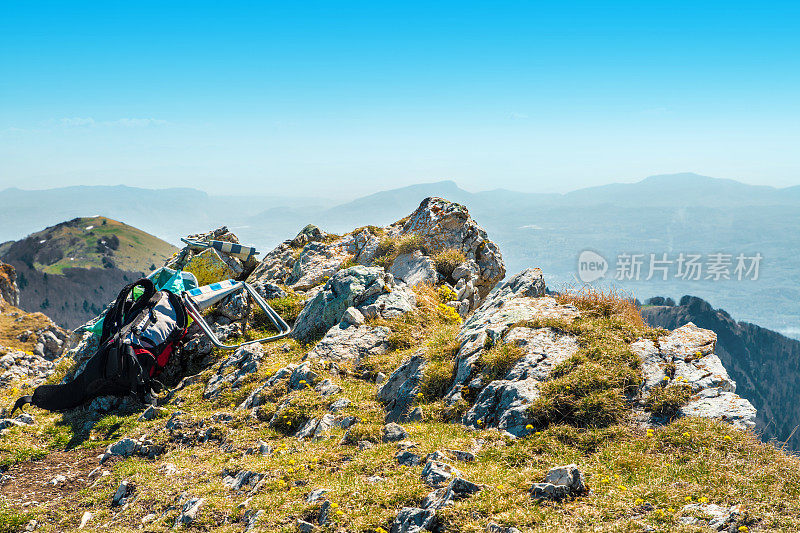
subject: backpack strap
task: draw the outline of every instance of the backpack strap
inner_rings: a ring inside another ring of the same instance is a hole
[[[114,303],[107,313],[104,319],[102,332],[100,340],[101,346],[139,315],[142,310],[152,307],[157,301],[157,295],[158,293],[151,279],[143,278],[126,286],[122,289]],[[144,291],[141,297],[134,301],[127,300],[136,286],[142,287]]]

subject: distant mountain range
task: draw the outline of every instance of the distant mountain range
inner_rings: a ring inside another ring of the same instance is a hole
[[[321,197],[291,198],[247,196],[217,197],[192,189],[147,190],[128,187],[72,187],[42,191],[0,190],[0,239],[17,239],[42,227],[71,217],[101,214],[123,221],[177,245],[181,236],[226,224],[244,241],[267,251],[311,222],[330,232],[342,232],[359,225],[390,223],[410,213],[426,196],[441,196],[465,205],[500,247],[510,273],[529,266],[541,266],[554,289],[576,284],[577,256],[586,249],[599,253],[609,262],[606,280],[642,299],[657,294],[696,294],[751,322],[800,338],[800,271],[796,267],[795,256],[800,247],[800,186],[777,189],[687,173],[648,177],[640,182],[587,188],[564,194],[525,193],[500,189],[471,193],[449,180],[382,191],[337,205]],[[673,277],[646,280],[646,268],[639,279],[614,280],[614,262],[620,253],[676,257],[680,253],[762,256],[758,280],[686,280]]]
[[[737,384],[737,393],[750,401],[758,409],[757,428],[763,435],[765,440],[774,439],[780,443],[786,442],[789,449],[800,450],[800,356],[800,341],[792,339],[753,324],[735,321],[725,310],[713,308],[708,302],[696,297],[684,296],[677,305],[647,305],[642,308],[642,316],[653,326],[672,330],[691,322],[700,327],[714,331],[718,335],[717,352],[725,367]]]

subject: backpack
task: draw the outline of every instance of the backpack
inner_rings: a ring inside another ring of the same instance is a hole
[[[153,403],[156,393],[163,389],[163,385],[155,379],[167,364],[187,330],[188,318],[184,305],[179,296],[167,291],[158,291],[151,280],[144,278],[124,287],[104,318],[98,349],[89,360],[82,371],[69,382],[57,385],[42,385],[36,388],[32,395],[18,398],[11,413],[28,403],[49,411],[63,411],[77,407],[97,397],[109,395],[118,396],[136,395],[143,403]]]

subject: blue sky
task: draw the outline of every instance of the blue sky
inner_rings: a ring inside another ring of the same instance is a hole
[[[192,186],[214,192],[321,194],[344,198],[379,189],[450,178],[471,191],[501,187],[529,191],[563,191],[615,181],[633,181],[652,174],[688,171],[781,187],[800,183],[800,8],[790,3],[738,2],[397,2],[3,2],[0,31],[0,187],[42,188],[68,184],[122,183],[145,186]]]

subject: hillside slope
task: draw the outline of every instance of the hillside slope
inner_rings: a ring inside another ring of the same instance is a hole
[[[22,240],[0,244],[0,259],[16,268],[20,293],[20,307],[30,312],[42,311],[58,323],[73,328],[94,316],[112,300],[123,285],[160,265],[177,250],[174,246],[129,225],[101,216],[72,219],[32,234]]]
[[[780,443],[786,442],[790,449],[800,450],[800,433],[794,430],[800,425],[800,342],[775,332],[746,322],[737,322],[723,309],[714,309],[708,302],[696,297],[684,296],[677,305],[644,306],[642,316],[653,326],[673,330],[691,322],[701,327],[714,331],[718,338],[718,354],[738,386],[738,393],[752,402],[758,410],[758,428],[766,439],[775,439]]]
[[[526,269],[487,291],[505,272],[499,250],[462,206],[431,197],[412,214],[389,226],[360,228],[343,235],[330,235],[311,227],[267,254],[248,279],[294,327],[291,337],[225,352],[214,349],[193,329],[181,355],[169,364],[163,379],[173,390],[155,407],[146,408],[135,401],[103,398],[70,412],[54,414],[31,408],[29,415],[10,421],[0,437],[0,517],[10,529],[112,531],[315,531],[371,533],[565,531],[796,531],[800,526],[800,461],[759,440],[750,429],[756,410],[732,391],[736,388],[715,353],[716,335],[693,325],[671,332],[648,327],[628,300],[592,291],[549,296],[540,269]],[[232,297],[204,315],[226,343],[270,334],[263,316]],[[85,361],[93,349],[88,332],[68,354],[72,365]],[[3,407],[30,384],[22,381],[0,391]],[[47,377],[56,383],[71,370],[65,364]]]

